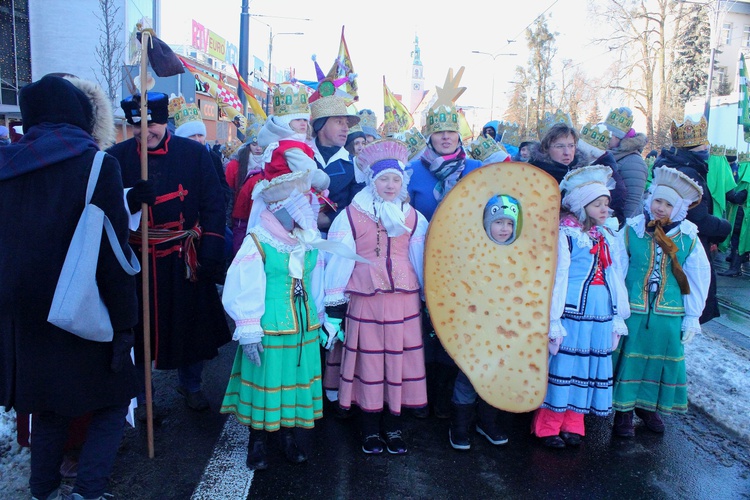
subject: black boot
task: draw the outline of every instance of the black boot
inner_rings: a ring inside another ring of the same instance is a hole
[[[266,444],[267,436],[267,432],[262,430],[256,430],[249,427],[249,432],[248,453],[246,463],[247,467],[253,470],[264,470],[268,468]]]
[[[435,416],[440,419],[446,419],[451,417],[451,400],[453,393],[455,380],[459,369],[455,366],[450,366],[442,364],[438,364],[436,379],[436,389],[435,398],[433,402],[433,408]]]
[[[730,255],[730,264],[729,268],[725,271],[721,271],[717,272],[718,275],[728,277],[738,277],[742,275],[741,264],[741,258],[738,253],[736,248],[733,248]]]
[[[506,434],[501,431],[496,422],[499,410],[480,399],[476,407],[477,415],[476,431],[487,439],[492,445],[503,445],[508,442],[508,438]]]
[[[286,428],[282,427],[280,430],[280,437],[282,442],[284,453],[288,461],[295,464],[299,464],[305,462],[307,458],[306,454],[298,447],[293,428]]]
[[[474,404],[467,404],[463,405],[457,404],[453,404],[449,432],[449,440],[452,447],[457,450],[469,450],[471,446],[470,440],[469,429],[473,416]]]

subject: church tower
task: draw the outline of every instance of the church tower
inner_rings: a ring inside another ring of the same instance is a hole
[[[423,68],[420,55],[418,36],[415,33],[414,48],[412,54],[413,58],[411,74],[411,94],[409,110],[412,115],[422,100],[424,95],[424,81]]]

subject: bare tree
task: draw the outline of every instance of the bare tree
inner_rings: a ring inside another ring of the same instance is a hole
[[[592,101],[596,104],[597,92],[594,86],[580,66],[580,63],[576,64],[570,59],[563,60],[563,67],[560,76],[559,99],[558,98],[557,108],[568,112],[574,125],[579,126],[583,125],[581,119],[589,108]]]
[[[97,81],[106,92],[110,100],[114,103],[117,98],[117,93],[122,81],[121,62],[124,49],[122,38],[123,25],[117,21],[120,9],[115,0],[99,0],[99,12],[94,14],[99,22],[98,29],[100,33],[99,44],[95,49],[95,56],[98,63],[98,70],[93,68]]]
[[[529,123],[530,115],[530,106],[531,100],[528,91],[530,84],[527,71],[521,66],[517,66],[515,72],[515,77],[513,82],[513,86],[507,108],[503,118],[508,121],[518,123],[521,125],[519,133],[521,137],[529,137],[532,133],[536,134],[536,123]]]
[[[680,34],[684,3],[674,0],[609,0],[592,4],[592,11],[612,27],[611,35],[606,39],[598,39],[598,43],[605,45],[617,56],[610,70],[611,80],[605,84],[610,88],[617,91],[646,117],[646,132],[651,139],[660,143],[665,139],[673,113],[671,93],[672,70],[675,57],[676,32]]]

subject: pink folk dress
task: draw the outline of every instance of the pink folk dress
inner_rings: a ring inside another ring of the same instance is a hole
[[[402,407],[420,408],[427,404],[423,347],[421,329],[421,300],[420,296],[424,243],[427,223],[423,216],[405,204],[405,221],[410,230],[396,237],[388,237],[386,230],[376,219],[373,213],[354,203],[336,218],[329,232],[329,239],[342,241],[372,263],[368,264],[333,257],[326,265],[326,305],[337,305],[349,301],[344,327],[345,335],[338,385],[340,407],[347,409],[354,403],[366,412],[380,412],[386,405],[392,414],[399,415]],[[324,386],[332,386],[330,378]]]

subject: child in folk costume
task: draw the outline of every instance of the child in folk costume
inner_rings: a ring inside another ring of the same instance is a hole
[[[664,432],[664,424],[657,412],[684,414],[687,410],[687,387],[683,345],[701,331],[699,320],[705,304],[711,278],[709,261],[699,240],[696,226],[685,219],[688,209],[700,203],[703,193],[701,187],[686,175],[672,168],[662,167],[654,170],[653,180],[644,204],[644,213],[628,220],[622,232],[629,259],[624,265],[632,315],[627,322],[629,334],[613,354],[614,370],[614,387],[613,406],[615,410],[614,434],[621,437],[634,437],[633,412],[642,419],[649,430],[659,433]]]
[[[585,433],[584,415],[592,413],[599,416],[609,415],[612,407],[612,365],[611,352],[617,345],[620,336],[628,333],[623,319],[629,316],[627,297],[617,255],[625,252],[614,235],[604,224],[610,216],[609,210],[611,169],[600,164],[575,169],[564,176],[559,188],[566,193],[562,201],[563,209],[570,212],[563,215],[560,222],[557,270],[552,298],[550,333],[550,356],[547,392],[543,404],[535,414],[532,424],[532,431],[546,447],[559,448],[579,445]]]
[[[328,234],[328,239],[342,242],[369,260],[370,264],[355,263],[334,256],[326,263],[325,282],[326,328],[330,332],[345,332],[339,387],[339,405],[348,410],[354,403],[362,410],[363,452],[377,455],[384,451],[381,435],[390,454],[405,454],[408,447],[403,439],[400,416],[403,407],[420,408],[427,405],[422,337],[420,292],[423,282],[423,251],[427,223],[424,217],[406,202],[408,178],[403,173],[408,156],[408,147],[403,143],[391,138],[366,145],[358,157],[359,166],[367,173],[367,185],[354,198],[350,206],[335,219]],[[346,321],[343,330],[341,323],[345,315]]]
[[[305,90],[293,84],[285,84],[275,87],[273,95],[273,115],[269,116],[258,135],[258,143],[264,149],[263,160],[263,178],[270,180],[280,175],[293,172],[306,171],[310,172],[311,187],[320,194],[328,188],[330,181],[327,174],[318,168],[317,164],[314,160],[314,151],[306,142],[310,116],[310,108]]]
[[[319,329],[324,318],[323,295],[323,261],[314,245],[321,240],[316,224],[318,206],[315,197],[311,202],[309,172],[304,171],[282,175],[270,181],[263,180],[256,186],[248,234],[228,271],[222,298],[225,309],[236,325],[234,339],[240,342],[221,409],[221,413],[233,413],[250,431],[247,464],[251,469],[264,469],[268,467],[266,456],[266,439],[269,432],[280,431],[286,457],[293,463],[305,462],[307,456],[297,445],[293,431],[295,427],[309,430],[322,415],[321,365],[318,343]]]

